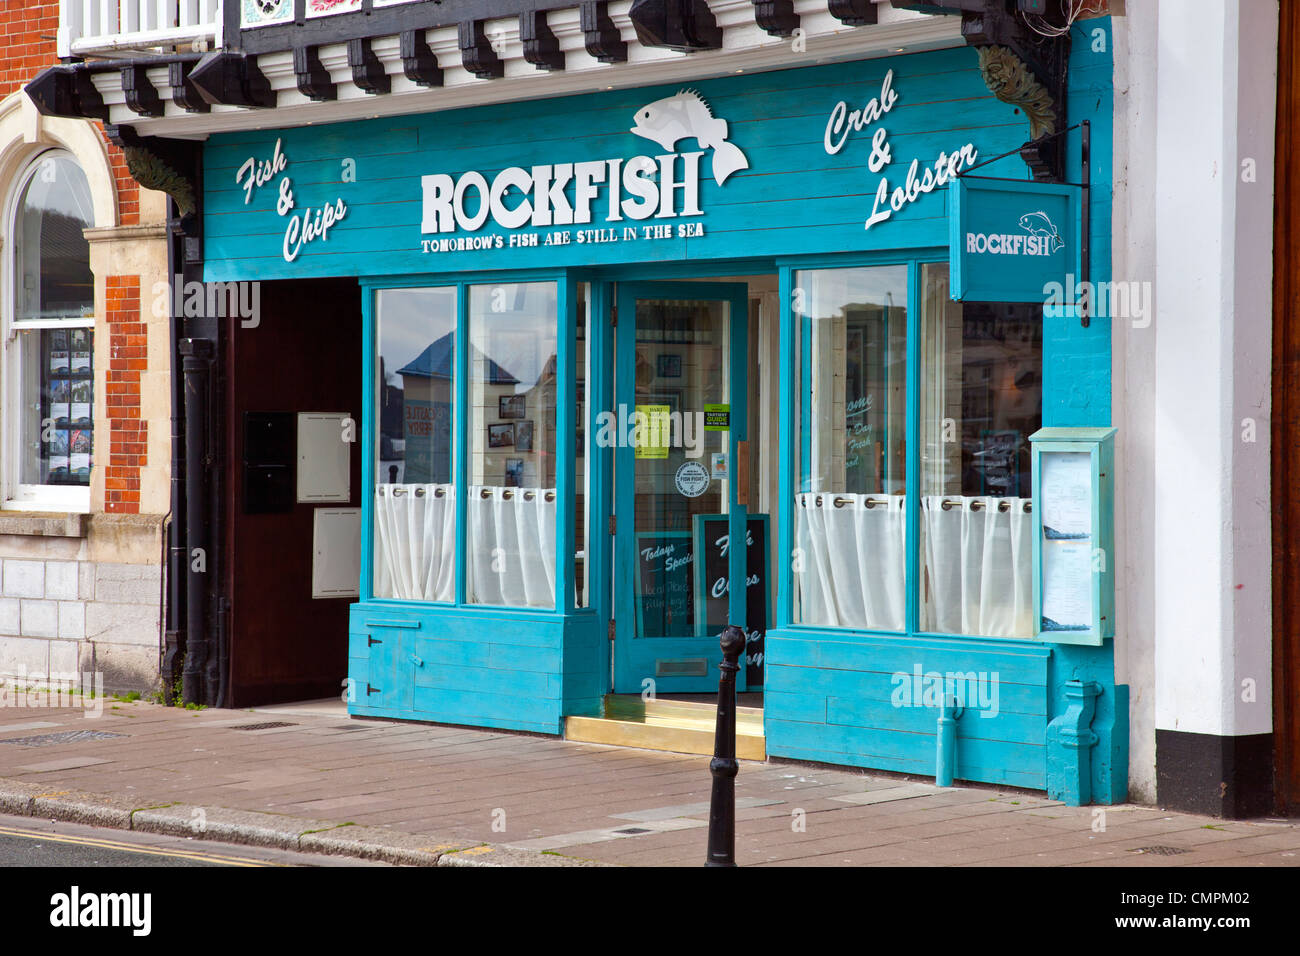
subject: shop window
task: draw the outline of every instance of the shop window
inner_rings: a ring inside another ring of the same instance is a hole
[[[952,302],[949,297],[948,264],[926,264],[922,267],[920,437],[921,629],[928,632],[997,637],[1032,637],[1032,540],[1030,435],[1040,427],[1042,402],[1042,306]]]
[[[88,512],[90,475],[93,464],[93,362],[94,284],[84,230],[95,225],[89,182],[77,162],[64,151],[50,150],[37,157],[21,174],[6,233],[12,238],[7,250],[12,293],[7,305],[5,429],[8,436],[7,505]]]
[[[905,627],[906,509],[906,384],[908,269],[903,266],[800,271],[795,274],[796,352],[796,409],[794,622],[807,625],[896,630]]]
[[[455,601],[455,464],[453,422],[456,388],[457,289],[453,287],[382,290],[376,294],[377,334],[376,401],[377,444],[375,455],[373,592],[375,597],[438,602]]]
[[[557,284],[552,281],[474,285],[468,288],[469,362],[466,448],[468,464],[466,599],[468,603],[541,608],[555,608],[557,502],[556,485],[557,449],[556,418],[557,387]]]

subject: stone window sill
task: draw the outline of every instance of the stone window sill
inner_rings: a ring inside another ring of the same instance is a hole
[[[0,510],[0,535],[24,535],[81,538],[86,538],[89,515],[82,513],[8,511]]]

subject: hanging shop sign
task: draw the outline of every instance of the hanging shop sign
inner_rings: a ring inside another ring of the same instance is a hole
[[[672,85],[485,106],[366,121],[213,135],[204,146],[205,279],[212,281],[603,265],[637,262],[932,248],[948,242],[946,186],[981,157],[1012,149],[1024,138],[1013,108],[991,96],[981,78],[973,50],[956,49],[917,54],[893,62],[872,60],[704,79],[690,88]]]
[[[1081,187],[1033,182],[1011,182],[959,177],[950,184],[950,293],[953,300],[974,301],[1059,303],[1070,277],[1081,274]]]

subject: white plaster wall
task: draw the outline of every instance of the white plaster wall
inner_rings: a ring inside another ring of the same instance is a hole
[[[1120,317],[1112,320],[1112,422],[1116,427],[1116,605],[1115,680],[1130,687],[1130,742],[1129,785],[1133,800],[1155,802],[1154,564],[1154,513],[1150,505],[1154,491],[1155,344],[1158,325],[1145,319]],[[1113,277],[1116,282],[1154,282],[1156,262],[1156,148],[1157,8],[1153,3],[1127,4],[1128,14],[1112,20],[1114,49]]]
[[[1272,293],[1278,21],[1278,0],[1239,0],[1236,143],[1234,280],[1235,318],[1231,399],[1234,411],[1233,480],[1232,624],[1234,637],[1230,699],[1226,708],[1227,734],[1262,734],[1272,730],[1272,597],[1270,467]],[[1254,165],[1254,182],[1247,181],[1243,165],[1249,159]],[[1245,693],[1252,682],[1255,693]]]
[[[1239,437],[1243,406],[1259,415],[1267,403],[1269,370],[1270,205],[1254,197],[1271,190],[1261,180],[1243,194],[1240,173],[1239,115],[1256,158],[1272,155],[1271,115],[1275,84],[1276,4],[1268,0],[1159,0],[1157,29],[1156,152],[1154,479],[1150,501],[1154,535],[1155,727],[1186,732],[1226,735],[1266,732],[1270,729],[1270,620],[1269,488],[1266,435],[1245,451]],[[1257,680],[1256,704],[1239,707],[1238,675]]]

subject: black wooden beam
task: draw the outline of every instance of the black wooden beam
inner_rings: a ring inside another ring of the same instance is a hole
[[[685,52],[720,49],[722,45],[722,33],[705,0],[633,0],[629,13],[639,40],[644,46],[670,49]]]
[[[206,113],[210,111],[210,104],[204,100],[189,78],[195,64],[190,61],[174,61],[168,64],[169,82],[173,102],[187,112],[196,113]]]
[[[257,66],[256,57],[232,52],[214,52],[203,57],[190,73],[190,81],[203,99],[212,104],[234,105],[249,108],[275,108],[277,95],[264,75]]]
[[[369,94],[388,94],[391,90],[391,80],[385,71],[382,63],[371,47],[371,39],[358,38],[349,41],[347,47],[349,65],[351,69],[354,84]]]
[[[92,118],[107,122],[109,118],[109,111],[93,82],[90,72],[76,65],[60,65],[45,69],[26,85],[25,91],[42,115],[75,118]]]
[[[584,34],[585,47],[588,53],[599,61],[604,63],[625,62],[627,58],[627,45],[607,13],[607,3],[602,0],[586,0],[580,4],[580,24]]]
[[[317,102],[335,100],[337,96],[337,87],[320,60],[318,48],[312,47],[295,47],[293,51],[293,63],[297,88],[304,95]]]
[[[800,18],[794,11],[793,0],[752,0],[756,24],[770,35],[785,37],[791,36],[800,23]]]
[[[146,67],[142,65],[124,66],[120,71],[120,82],[127,107],[137,114],[148,117],[160,117],[164,115],[164,105],[156,89],[148,77]]]
[[[547,71],[563,70],[565,66],[565,55],[560,49],[558,40],[548,26],[545,12],[533,10],[519,13],[519,34],[523,49],[524,59],[538,68]]]
[[[443,85],[443,73],[438,64],[436,56],[427,43],[424,31],[408,31],[400,34],[400,53],[403,64],[404,75],[413,82],[425,87],[439,87]]]
[[[878,22],[877,5],[871,0],[828,0],[828,8],[830,13],[844,24],[852,26],[873,25]]]
[[[493,49],[486,35],[482,21],[462,21],[458,26],[458,37],[462,60],[465,69],[481,79],[498,78],[504,76],[504,65]]]

